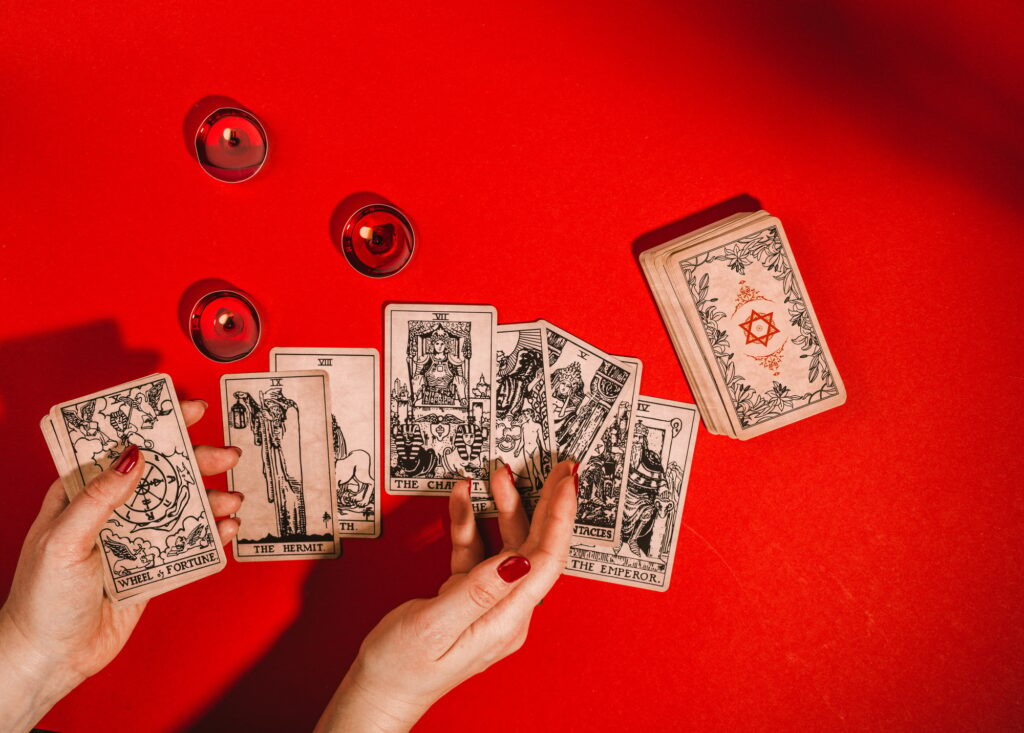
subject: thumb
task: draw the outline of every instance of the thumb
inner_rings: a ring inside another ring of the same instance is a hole
[[[115,509],[123,504],[129,495],[136,487],[142,475],[145,463],[137,446],[131,444],[110,467],[91,480],[79,494],[72,499],[66,510],[62,513],[55,527],[55,532],[60,538],[62,544],[70,551],[84,559],[92,552],[97,536]]]

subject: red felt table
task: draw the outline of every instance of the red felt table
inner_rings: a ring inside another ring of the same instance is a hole
[[[195,352],[175,320],[180,294],[198,279],[222,277],[256,296],[266,313],[262,345],[234,371],[262,370],[272,345],[382,346],[382,304],[391,301],[492,302],[505,322],[545,318],[610,351],[643,359],[645,394],[686,401],[692,397],[635,260],[637,251],[714,217],[760,206],[782,218],[849,395],[844,407],[747,442],[699,433],[672,587],[662,594],[565,577],[537,611],[524,649],[446,696],[422,720],[421,730],[737,730],[990,729],[1022,726],[1021,324],[1024,17],[1019,3],[816,2],[580,3],[71,4],[45,1],[5,3],[0,31],[0,330],[0,436],[4,454],[0,581],[9,583],[22,537],[54,472],[36,423],[51,404],[157,370],[170,372],[183,395],[216,402],[220,368]],[[397,602],[434,591],[447,573],[445,501],[384,496],[384,537],[348,543],[340,561],[230,565],[223,573],[153,601],[122,656],[53,709],[42,726],[65,731],[281,731],[309,729],[371,626]],[[272,142],[267,166],[248,183],[227,186],[204,175],[186,149],[182,123],[193,104],[209,95],[230,95],[262,118]],[[409,269],[376,282],[348,268],[332,241],[332,213],[345,196],[370,191],[401,205],[415,221],[420,245]],[[200,442],[221,441],[216,413],[193,430]]]

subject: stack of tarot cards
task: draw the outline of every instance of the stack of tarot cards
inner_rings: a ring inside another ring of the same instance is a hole
[[[144,472],[134,493],[113,513],[96,540],[102,552],[105,591],[113,604],[143,600],[217,572],[225,566],[225,556],[171,379],[165,374],[157,374],[54,406],[40,424],[69,499],[77,495],[89,481],[112,464],[130,445],[136,445],[145,461]]]
[[[614,356],[545,321],[498,324],[496,310],[490,306],[392,304],[385,310],[385,484],[389,493],[403,495],[445,495],[464,477],[472,478],[471,495],[476,513],[487,516],[496,512],[489,485],[490,475],[508,465],[528,511],[535,505],[546,477],[557,460],[579,462],[579,502],[567,574],[664,591],[669,585],[698,420],[695,406],[640,395],[642,362],[629,356]]]
[[[753,437],[843,404],[847,395],[816,317],[781,223],[764,211],[737,214],[641,253],[640,261],[709,432],[744,439]]]

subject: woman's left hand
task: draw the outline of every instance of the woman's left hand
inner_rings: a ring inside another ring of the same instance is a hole
[[[136,452],[134,462],[127,449],[120,464],[105,470],[69,503],[59,478],[47,490],[41,508],[24,541],[9,596],[0,611],[0,731],[28,729],[67,692],[108,664],[124,646],[145,608],[145,601],[114,608],[103,592],[102,554],[95,541],[113,511],[125,501],[142,476],[144,460]],[[234,467],[240,457],[237,449],[197,445],[194,452],[202,475],[215,475]],[[208,497],[214,516],[226,516],[240,509],[243,498],[240,494],[209,490]],[[187,426],[196,423],[207,409],[204,401],[183,401],[180,406]],[[239,523],[234,517],[216,521],[221,543],[227,543],[237,534]]]

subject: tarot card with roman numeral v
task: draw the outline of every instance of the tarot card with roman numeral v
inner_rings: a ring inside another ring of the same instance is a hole
[[[622,519],[616,546],[612,549],[580,544],[572,546],[565,574],[664,592],[669,586],[678,540],[698,421],[696,406],[643,396],[637,400],[628,465],[628,480],[619,505]]]
[[[391,304],[385,310],[385,382],[388,393],[385,438],[385,488],[392,494],[434,495],[448,494],[457,481],[470,477],[474,510],[481,515],[496,511],[488,487],[494,452],[493,433],[495,366],[493,353],[497,312],[490,306],[419,304]]]
[[[379,536],[381,529],[380,491],[378,479],[379,390],[379,355],[377,349],[335,348],[278,347],[271,350],[270,367],[274,371],[323,369],[329,375],[331,398],[333,449],[335,464],[335,509],[341,538],[373,538]]]
[[[237,514],[242,523],[233,545],[235,560],[246,561],[334,558],[340,554],[340,541],[337,533],[330,381],[326,372],[318,370],[223,375],[220,379],[226,444],[242,448],[242,455],[238,463],[228,474],[229,488],[245,493],[246,498]]]
[[[96,540],[102,551],[105,590],[113,603],[133,602],[154,596],[222,570],[226,560],[171,379],[165,374],[156,374],[55,406],[40,424],[69,497],[73,498],[87,483],[113,463],[129,445],[136,445],[145,464],[141,480],[130,498],[112,514]]]

